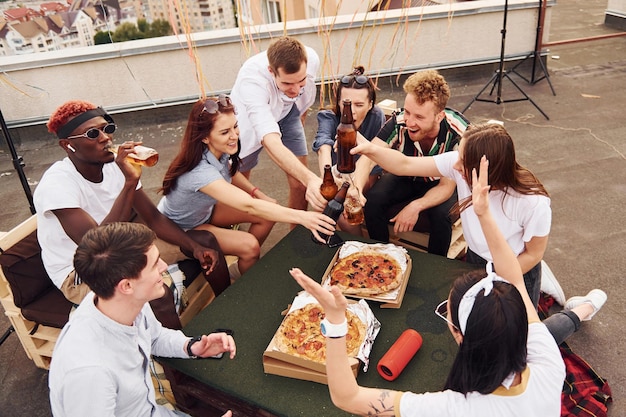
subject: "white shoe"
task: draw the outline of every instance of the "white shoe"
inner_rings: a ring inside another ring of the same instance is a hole
[[[570,310],[576,307],[585,303],[592,305],[594,311],[588,316],[581,321],[588,321],[600,310],[607,300],[607,296],[605,292],[599,289],[592,289],[587,295],[583,296],[575,296],[568,299],[564,306],[564,310]]]
[[[562,306],[565,304],[566,300],[564,293],[558,281],[553,273],[546,263],[542,259],[541,264],[541,271],[542,271],[540,291],[553,297],[556,303]]]

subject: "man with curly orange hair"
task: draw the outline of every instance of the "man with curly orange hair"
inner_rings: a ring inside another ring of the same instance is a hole
[[[141,171],[132,166],[126,158],[140,142],[127,141],[118,147],[117,157],[112,151],[112,134],[117,130],[112,117],[101,108],[85,101],[73,100],[60,106],[51,116],[47,125],[50,132],[57,135],[59,145],[67,153],[67,157],[53,164],[44,174],[34,194],[34,201],[37,212],[39,242],[42,249],[42,260],[51,279],[70,301],[79,304],[90,289],[75,274],[72,258],[78,243],[86,232],[101,224],[123,221],[139,220],[149,226],[162,240],[178,246],[187,256],[196,258],[206,271],[206,277],[216,294],[221,293],[230,283],[226,262],[214,236],[208,232],[185,232],[159,212],[143,190],[140,180]]]

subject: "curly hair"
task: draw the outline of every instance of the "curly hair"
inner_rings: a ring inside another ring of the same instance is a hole
[[[50,117],[47,123],[47,128],[50,133],[57,134],[58,129],[65,125],[70,120],[78,115],[90,110],[96,109],[98,107],[90,102],[79,100],[72,100],[63,104],[56,109]]]
[[[439,74],[436,70],[426,70],[415,73],[408,77],[403,86],[405,93],[414,95],[419,105],[429,101],[434,103],[438,111],[444,110],[450,97],[450,89],[443,76]]]

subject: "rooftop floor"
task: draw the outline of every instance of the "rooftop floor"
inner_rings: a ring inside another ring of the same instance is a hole
[[[502,104],[475,102],[465,114],[473,123],[494,119],[502,120],[516,142],[518,159],[542,180],[552,197],[553,219],[551,235],[545,259],[561,283],[567,297],[583,294],[595,287],[605,289],[609,299],[603,310],[567,341],[571,347],[594,367],[599,374],[608,379],[615,398],[608,415],[617,417],[626,406],[626,338],[622,324],[626,315],[626,282],[623,278],[626,267],[624,252],[626,245],[626,128],[623,121],[626,104],[626,37],[563,44],[550,48],[547,60],[550,78],[556,92],[554,97],[546,79],[531,85],[512,73],[511,77],[551,119],[547,121],[529,101],[507,102],[521,96],[507,79],[503,79]],[[0,348],[0,404],[14,416],[50,416],[46,371],[37,369],[25,355],[16,336],[12,335]],[[120,130],[117,139],[143,139],[146,145],[156,147],[162,156],[161,162],[154,168],[144,170],[143,184],[157,202],[156,191],[169,162],[176,151],[189,108],[181,107],[116,117]],[[610,34],[618,32],[603,25],[606,0],[571,0],[559,2],[552,10],[550,42]],[[0,152],[0,196],[1,202],[0,230],[6,231],[30,215],[29,209],[9,154]],[[21,143],[18,150],[26,164],[26,173],[33,187],[51,163],[63,157],[63,153],[50,136],[43,133]],[[481,89],[493,74],[491,67],[443,71],[452,89],[451,107],[462,110]],[[262,153],[261,165],[252,173],[252,182],[285,204],[287,188],[283,173]],[[379,80],[379,99],[390,98],[402,105],[404,94],[394,78]],[[277,223],[263,249],[267,250],[289,230],[287,225]],[[312,141],[316,123],[315,115],[312,111],[307,120],[307,137]],[[0,314],[0,334],[8,327],[8,319]],[[309,164],[316,171],[316,156],[311,155]],[[520,69],[520,73],[528,76],[531,72]]]

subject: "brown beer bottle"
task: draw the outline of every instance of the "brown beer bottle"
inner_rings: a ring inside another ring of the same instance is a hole
[[[356,146],[356,139],[357,131],[354,124],[353,115],[351,107],[351,100],[347,99],[343,99],[343,109],[341,117],[341,121],[337,128],[337,168],[340,173],[352,173],[355,169],[355,156],[349,153],[351,149]]]
[[[344,202],[346,198],[347,192],[350,185],[348,182],[344,182],[339,190],[334,197],[334,198],[329,201],[323,213],[335,221],[337,221],[339,217],[344,210]],[[331,236],[327,235],[323,233],[319,232],[320,237],[328,244]],[[315,237],[312,233],[311,237],[314,242],[321,244]]]
[[[335,196],[338,191],[338,187],[335,182],[332,174],[330,165],[326,164],[324,168],[323,180],[322,184],[320,188],[320,192],[324,198],[328,201],[332,200]]]

